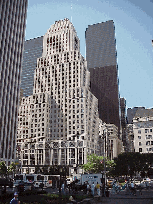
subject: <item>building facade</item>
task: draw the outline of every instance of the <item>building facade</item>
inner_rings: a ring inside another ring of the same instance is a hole
[[[127,123],[129,124],[133,124],[133,118],[134,118],[137,111],[138,110],[145,110],[145,107],[135,107],[131,108],[128,108],[127,111]]]
[[[23,96],[29,96],[33,94],[34,75],[34,72],[37,65],[37,58],[41,57],[42,56],[43,42],[43,36],[40,37],[28,40],[25,41],[24,44],[23,61],[22,66],[21,83],[21,88]]]
[[[133,128],[133,124],[127,124],[126,131],[127,139],[126,137],[127,145],[127,151],[130,152],[134,152],[134,137]]]
[[[134,142],[134,146],[135,152],[146,153],[153,153],[153,109],[138,109],[136,113],[134,118],[133,119],[133,124]]]
[[[113,124],[107,124],[99,120],[99,141],[100,151],[100,155],[105,156],[110,159],[112,160],[113,158],[119,156],[117,155],[124,151],[123,144],[122,140],[118,138],[118,128]]]
[[[100,118],[99,123],[99,139],[100,153],[101,156],[107,156],[107,151],[108,137],[108,130],[106,124],[107,123],[104,123]]]
[[[98,101],[99,116],[101,120],[108,124],[115,124],[118,128],[119,133],[120,132],[120,128],[119,105],[118,82],[118,76],[117,57],[116,46],[115,33],[115,29],[113,21],[108,21],[106,22],[100,23],[92,25],[89,25],[87,29],[85,34],[86,38],[86,57],[88,69],[90,72],[91,83],[90,84],[91,91],[98,99],[99,103]]]
[[[0,160],[5,161],[6,165],[10,165],[11,162],[15,160],[16,144],[16,139],[18,107],[19,101],[20,87],[21,69],[22,57],[24,42],[25,30],[26,20],[27,4],[27,0],[1,0],[0,5],[1,20],[0,29],[1,30],[0,35],[0,45],[1,49],[0,58]]]
[[[34,79],[33,95],[27,97],[23,97],[19,109],[18,123],[17,140],[18,149],[17,156],[22,163],[24,173],[29,165],[31,173],[37,165],[70,165],[70,166],[83,164],[87,162],[87,154],[94,153],[99,154],[100,149],[98,144],[99,134],[99,125],[98,100],[90,91],[90,73],[87,68],[87,63],[80,53],[80,42],[74,27],[68,19],[64,19],[55,22],[43,37],[43,56],[37,59],[37,66],[35,70]]]
[[[121,139],[119,138],[118,137],[118,127],[116,125],[112,124],[106,124],[108,135],[107,151],[107,157],[111,159],[111,160],[116,157],[125,150],[123,148],[123,143]]]
[[[121,119],[121,136],[124,148],[125,148],[125,151],[128,151],[127,144],[127,132],[126,127],[127,127],[126,112],[126,102],[125,98],[120,98],[120,105]]]

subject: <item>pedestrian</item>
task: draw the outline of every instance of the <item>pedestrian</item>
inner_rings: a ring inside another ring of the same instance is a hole
[[[16,192],[14,193],[14,197],[10,202],[10,204],[20,204],[20,201],[18,199],[18,193]]]
[[[62,194],[65,194],[65,187],[64,182],[61,187],[62,191]]]
[[[88,196],[89,192],[90,187],[88,181],[87,183],[87,194]]]
[[[93,197],[94,195],[95,185],[93,181],[93,184],[91,186],[91,191]]]
[[[145,183],[146,185],[146,189],[148,190],[150,186],[149,187],[149,183],[148,179]]]
[[[136,195],[135,188],[133,181],[131,181],[131,191],[133,195]]]
[[[84,194],[88,193],[87,192],[87,187],[85,181],[83,185],[84,186],[82,186]]]
[[[105,197],[105,182],[103,180],[102,185],[102,197]],[[114,188],[114,183],[113,186]]]
[[[97,183],[96,187],[98,196],[100,196],[100,185],[97,181]]]

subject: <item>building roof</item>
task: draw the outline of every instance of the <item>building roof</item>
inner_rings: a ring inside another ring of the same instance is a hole
[[[136,118],[140,118],[147,117],[151,117],[149,116],[153,117],[153,109],[138,109],[136,112],[135,116],[133,117]]]

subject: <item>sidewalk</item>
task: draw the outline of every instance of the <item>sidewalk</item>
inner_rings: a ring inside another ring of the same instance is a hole
[[[127,194],[125,190],[120,192],[119,194],[109,194],[109,197],[101,197],[99,198],[96,196],[93,198],[84,199],[80,204],[109,204],[107,203],[112,204],[153,204],[153,191],[152,189],[150,190],[142,190],[142,196],[138,190],[135,197],[134,195]]]
[[[139,190],[136,191],[136,196],[132,195],[128,192],[126,190],[122,191],[118,194],[110,194],[112,193],[108,194],[111,195],[108,197],[113,198],[132,198],[130,199],[135,198],[133,199],[139,198],[144,199],[148,198],[149,199],[153,199],[153,189],[148,189],[150,190],[143,189],[141,192],[141,194]]]

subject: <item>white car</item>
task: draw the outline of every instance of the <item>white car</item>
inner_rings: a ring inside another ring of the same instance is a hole
[[[137,186],[139,186],[141,182],[138,180],[134,180],[134,184]]]

